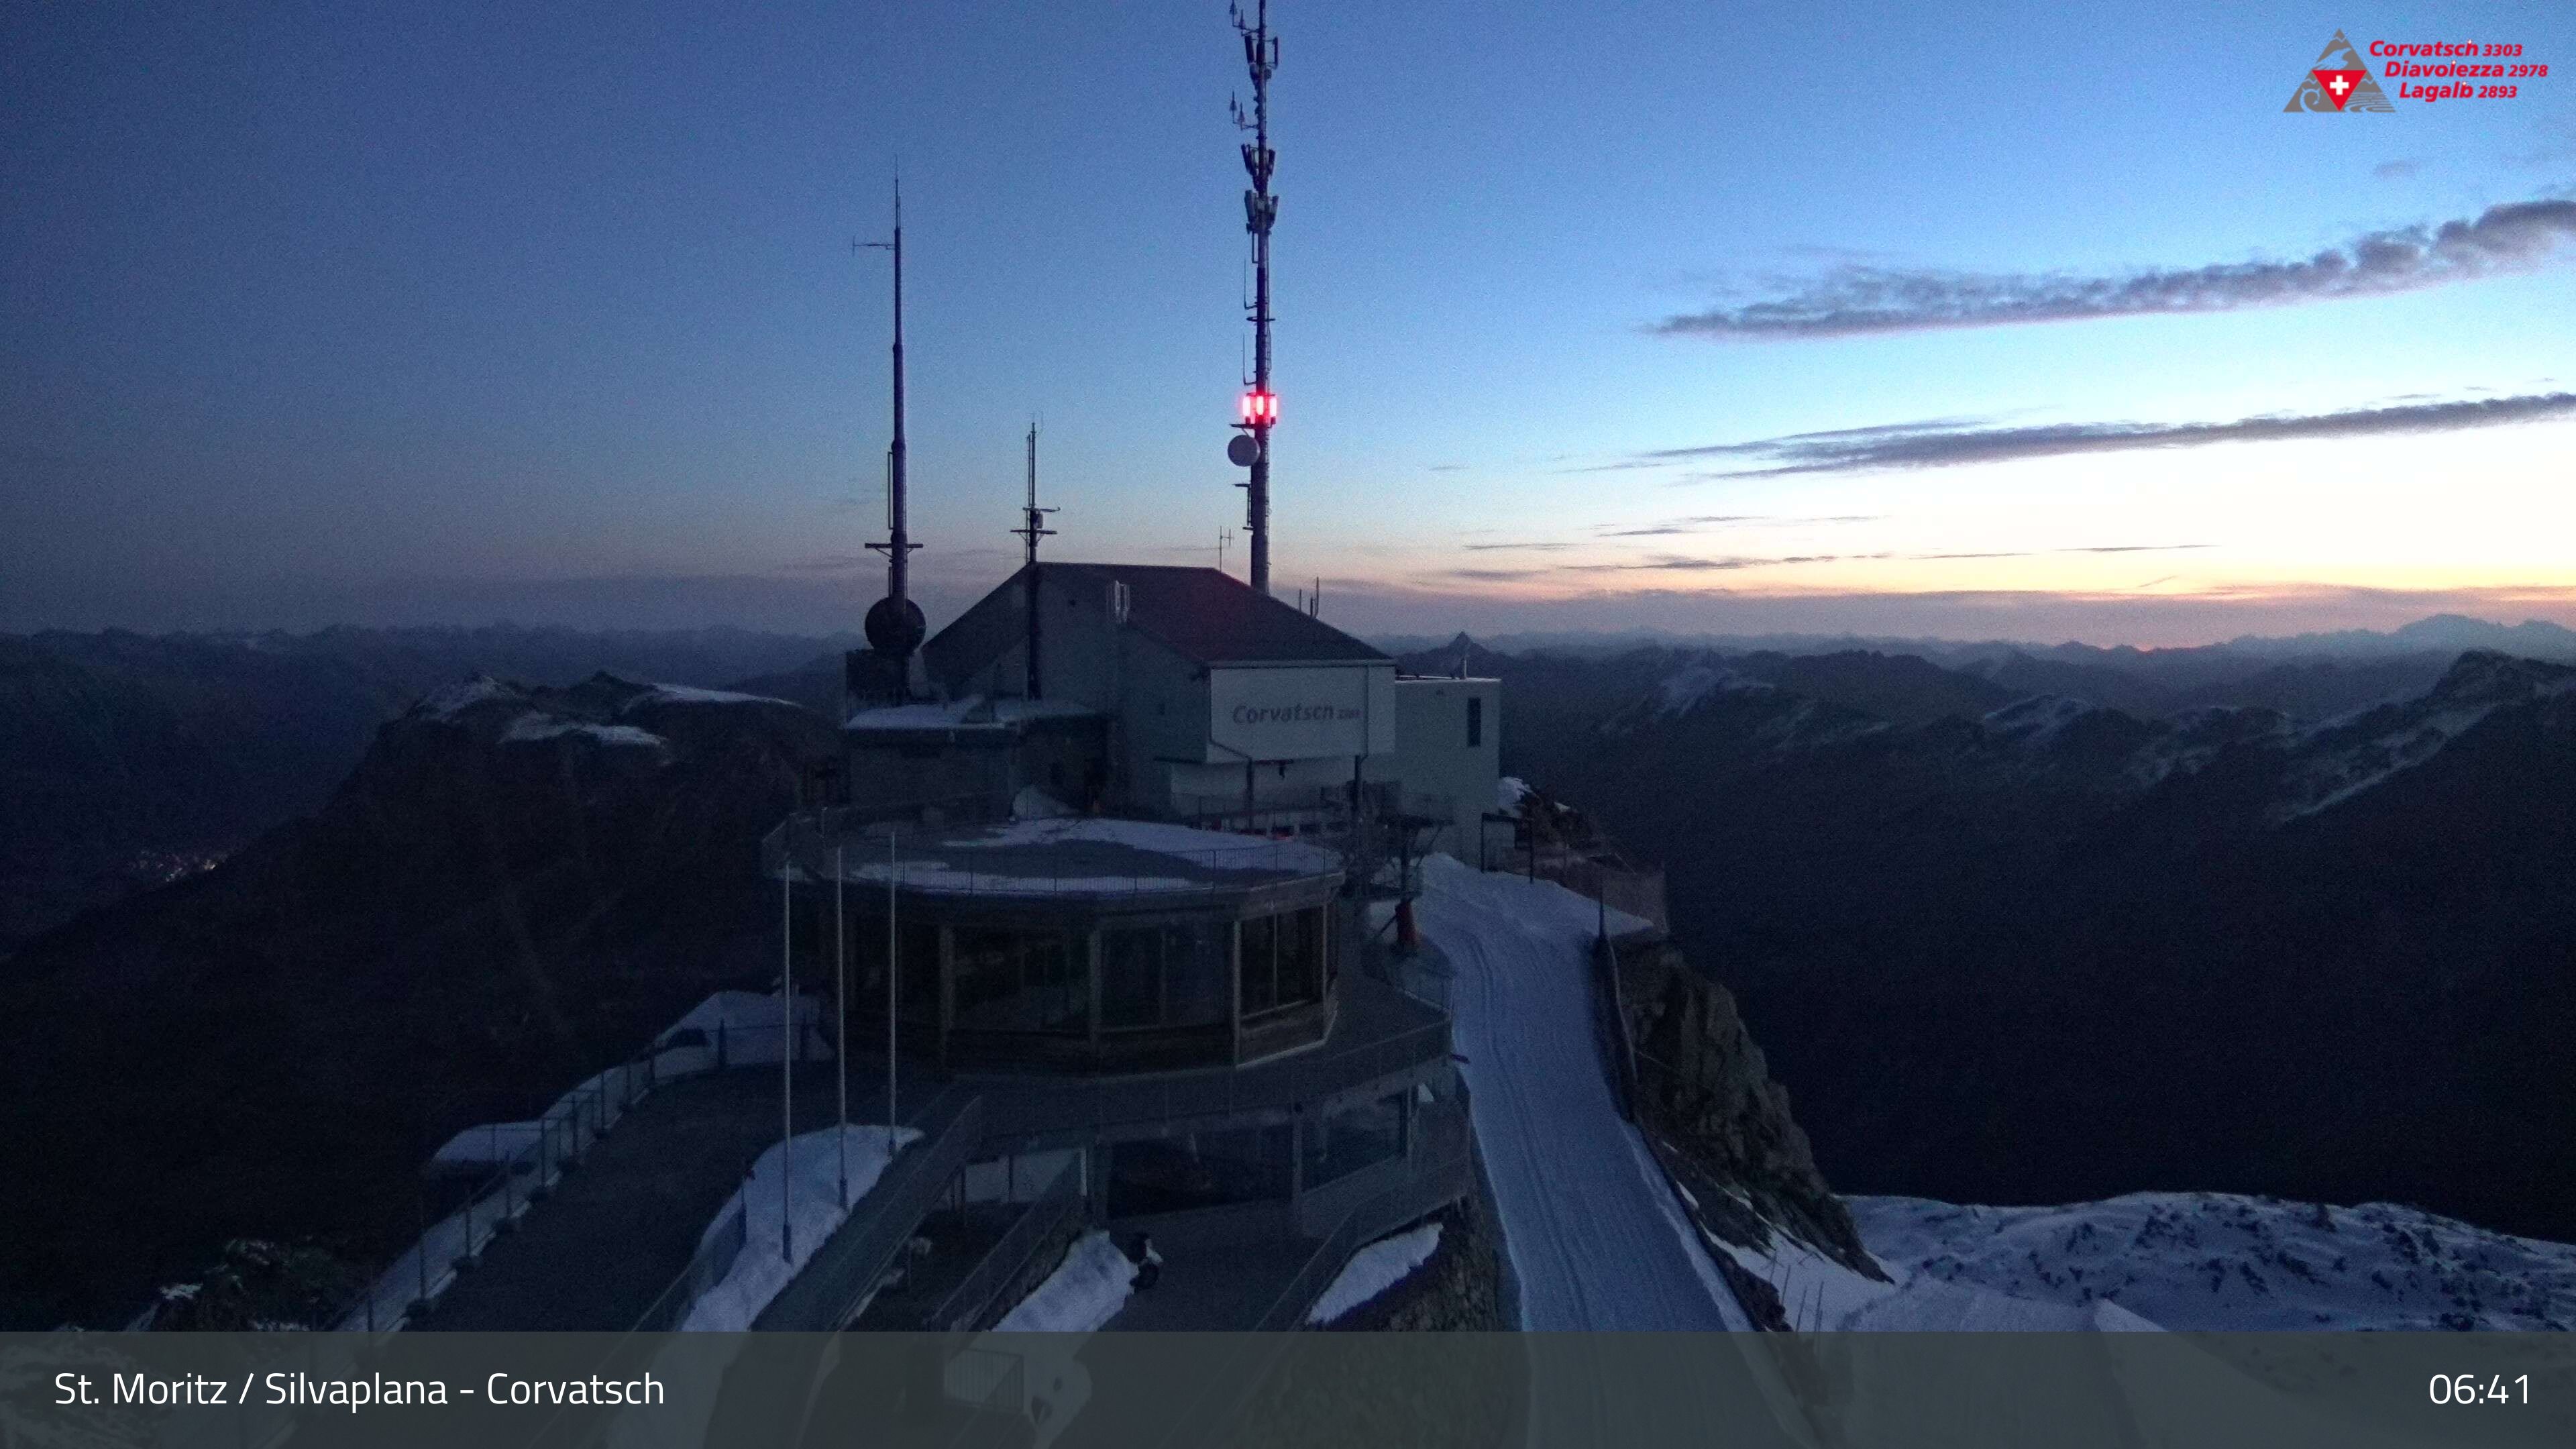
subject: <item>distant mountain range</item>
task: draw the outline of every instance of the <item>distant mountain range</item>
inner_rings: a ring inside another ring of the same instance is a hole
[[[1935,661],[1861,651],[1809,655],[1647,648],[1601,657],[1499,654],[1459,639],[1406,663],[1503,677],[1505,768],[1549,787],[1667,867],[1674,932],[1694,964],[1732,987],[1837,1187],[1971,1202],[2070,1202],[2147,1189],[2217,1189],[2337,1202],[2404,1200],[2509,1232],[2576,1238],[2576,1163],[2542,1145],[2576,1135],[2576,1083],[2559,1066],[2576,1020],[2576,666],[2500,653],[2281,658],[2221,648],[2155,674],[2118,651],[2002,651]]]
[[[2244,636],[2218,644],[2162,649],[2002,640],[1973,641],[1887,636],[1780,634],[1754,635],[1683,634],[1645,629],[1604,633],[1520,633],[1487,637],[1480,645],[1500,653],[1550,652],[1602,656],[1648,647],[1703,649],[1729,653],[1773,652],[1796,655],[1861,651],[1913,655],[1943,663],[2019,653],[2077,664],[2099,659],[2151,671],[2190,657],[2226,654],[2348,657],[2431,652],[2449,655],[2471,649],[2486,649],[2538,658],[2576,659],[2576,631],[2548,621],[2528,620],[2514,626],[2447,613],[2426,618],[2390,631],[2352,630],[2284,636]],[[1386,635],[1370,641],[1394,655],[1436,655],[1449,646],[1435,636]]]

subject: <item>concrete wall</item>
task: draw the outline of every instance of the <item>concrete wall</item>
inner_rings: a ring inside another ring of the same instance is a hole
[[[1491,679],[1399,678],[1394,683],[1396,728],[1395,751],[1391,758],[1372,757],[1367,764],[1370,780],[1401,780],[1406,810],[1439,815],[1451,822],[1436,847],[1474,864],[1482,813],[1492,808],[1499,775],[1499,748],[1502,723],[1501,681]],[[1476,743],[1468,744],[1471,701],[1477,703],[1482,717]]]

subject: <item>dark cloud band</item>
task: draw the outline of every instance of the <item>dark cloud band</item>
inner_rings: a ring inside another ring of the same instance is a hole
[[[2202,313],[2399,293],[2531,269],[2576,237],[2576,200],[2554,199],[2498,205],[2471,219],[2370,233],[2301,261],[2228,263],[2096,277],[2051,274],[1982,274],[1854,266],[1839,268],[1784,298],[1669,316],[1650,329],[1661,334],[1740,340],[1788,340],[2151,315]]]
[[[1960,424],[1950,420],[1876,428],[1800,434],[1736,443],[1649,451],[1633,455],[1623,466],[1648,467],[1697,461],[1745,460],[1762,466],[1694,472],[1687,482],[1886,468],[1946,467],[2071,454],[2231,443],[2348,438],[2445,431],[2576,417],[2576,393],[2555,392],[2496,398],[2417,403],[2307,415],[2268,415],[2214,423],[2154,424],[2115,422],[2006,427]]]

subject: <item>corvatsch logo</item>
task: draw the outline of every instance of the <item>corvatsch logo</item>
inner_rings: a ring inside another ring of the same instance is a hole
[[[2288,112],[2328,112],[2393,111],[2393,106],[2373,79],[2358,52],[2339,29],[2300,83],[2284,110]]]

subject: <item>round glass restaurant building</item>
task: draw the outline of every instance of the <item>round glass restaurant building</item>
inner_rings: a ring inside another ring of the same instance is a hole
[[[1153,822],[1087,817],[966,826],[834,827],[829,819],[791,824],[781,845],[793,890],[799,977],[822,984],[846,969],[852,1014],[862,1021],[891,988],[901,1049],[914,1059],[953,1073],[1126,1073],[1251,1063],[1324,1041],[1334,1021],[1337,975],[1351,948],[1339,853],[1305,840],[1266,840]]]

